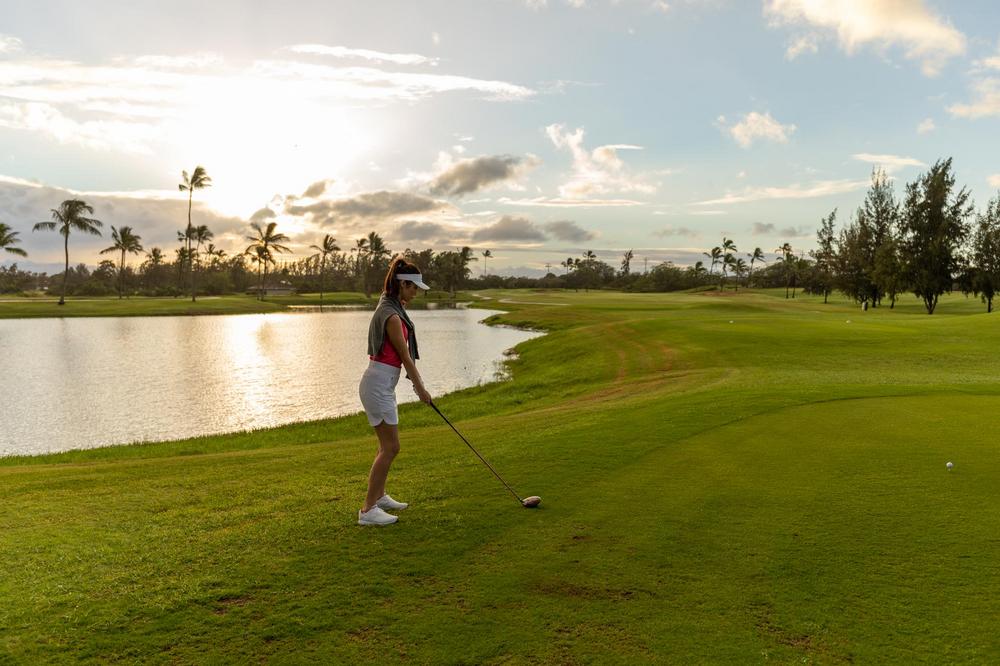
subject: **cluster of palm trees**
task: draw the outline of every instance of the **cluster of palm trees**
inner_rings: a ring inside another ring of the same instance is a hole
[[[714,274],[715,266],[720,264],[719,283],[720,289],[724,289],[730,270],[735,278],[734,285],[736,291],[738,291],[740,281],[745,274],[747,278],[746,284],[749,286],[752,278],[754,265],[757,261],[767,263],[762,250],[759,246],[751,253],[745,254],[750,261],[749,265],[742,257],[737,256],[738,251],[735,242],[731,239],[723,237],[721,246],[714,247],[708,252],[702,254],[712,261],[707,272],[710,276]],[[696,269],[699,265],[704,266],[702,262],[697,262]]]

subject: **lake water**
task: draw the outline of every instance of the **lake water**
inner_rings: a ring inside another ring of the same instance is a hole
[[[216,316],[22,319],[0,320],[0,455],[33,454],[144,441],[167,440],[273,426],[299,421],[327,418],[362,411],[356,388],[367,363],[367,330],[372,311],[338,311]],[[421,358],[417,365],[432,396],[495,380],[506,350],[539,334],[477,323],[494,312],[485,310],[452,309],[410,312],[418,331]],[[405,377],[396,390],[401,403],[417,399]]]

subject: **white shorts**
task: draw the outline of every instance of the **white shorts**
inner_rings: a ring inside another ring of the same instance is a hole
[[[398,383],[401,373],[401,369],[393,366],[370,360],[369,365],[362,377],[359,387],[359,395],[370,425],[374,427],[383,422],[390,425],[398,425],[398,415],[395,388]]]

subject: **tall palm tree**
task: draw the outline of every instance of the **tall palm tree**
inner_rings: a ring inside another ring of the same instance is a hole
[[[270,222],[265,229],[261,227],[259,223],[253,222],[250,226],[256,232],[256,236],[245,237],[252,242],[245,252],[261,264],[258,298],[263,301],[263,289],[267,273],[267,264],[275,263],[274,252],[282,253],[291,251],[288,247],[282,244],[291,240],[284,234],[275,232],[277,222]]]
[[[747,286],[749,289],[752,279],[753,266],[755,261],[761,261],[767,263],[762,250],[760,247],[756,247],[752,254],[746,254],[750,259],[750,263],[747,281]]]
[[[734,271],[736,275],[736,290],[738,293],[739,281],[741,276],[746,273],[747,269],[747,264],[742,258],[738,258],[734,263]]]
[[[12,247],[21,241],[17,237],[20,232],[13,231],[11,227],[4,223],[0,223],[0,248],[3,248],[6,252],[23,257],[28,257],[27,253],[23,248]]]
[[[191,216],[193,201],[193,194],[195,190],[211,187],[211,178],[203,167],[199,165],[190,176],[187,171],[182,171],[183,182],[178,185],[179,191],[187,191],[189,195],[188,222],[185,234],[187,245],[187,255],[189,259],[192,257],[191,242],[196,237],[192,225]],[[195,299],[193,261],[188,266],[191,297],[193,303]]]
[[[714,270],[714,266],[721,260],[723,255],[721,247],[716,246],[709,252],[703,252],[703,255],[711,259],[711,264],[708,272],[711,276]]]
[[[786,300],[789,296],[789,289],[791,281],[791,273],[794,268],[793,263],[794,259],[792,246],[787,241],[774,250],[780,255],[786,280]]]
[[[311,245],[310,248],[318,251],[309,258],[315,260],[318,258],[320,262],[320,308],[322,312],[324,286],[325,268],[327,257],[335,252],[340,251],[340,247],[336,244],[336,240],[332,235],[326,234],[323,239],[320,246],[315,245]]]
[[[630,249],[624,253],[621,265],[623,275],[629,275],[630,271],[630,263],[634,257],[634,253],[632,249]]]
[[[491,250],[487,249],[482,252],[484,259],[483,277],[487,276],[487,260],[493,257]]]
[[[356,277],[361,283],[363,292],[366,289],[365,284],[366,280],[368,263],[367,259],[368,253],[368,240],[366,236],[355,240],[355,247],[351,249],[351,252],[356,253],[355,266],[355,273]]]
[[[68,240],[72,230],[98,236],[102,236],[99,228],[103,226],[102,222],[94,218],[84,217],[85,213],[90,215],[94,213],[94,208],[81,199],[71,199],[63,201],[58,209],[51,209],[52,221],[40,222],[34,225],[32,231],[43,230],[56,230],[64,237],[65,267],[63,278],[61,295],[58,304],[65,305],[65,295],[69,265]]]
[[[123,298],[124,286],[124,277],[126,253],[138,254],[144,250],[140,242],[141,237],[132,233],[132,229],[128,226],[124,226],[119,229],[112,226],[112,233],[113,245],[100,251],[100,255],[113,252],[120,252],[121,254],[118,272],[118,285],[119,299]]]
[[[210,231],[206,225],[200,225],[192,229],[192,240],[196,245],[192,255],[194,262],[194,270],[192,270],[192,296],[196,295],[196,283],[197,271],[200,270],[200,249],[202,245],[207,243],[214,238],[214,234]]]
[[[724,256],[720,266],[722,266],[720,284],[720,290],[724,290],[725,282],[727,278],[728,269],[734,265],[735,261],[734,255],[728,252]]]

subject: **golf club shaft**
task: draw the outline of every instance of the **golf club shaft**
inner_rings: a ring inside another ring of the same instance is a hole
[[[522,503],[521,499],[517,494],[502,478],[499,474],[490,464],[468,441],[442,413],[432,401],[430,405],[463,441],[503,484],[520,503]]]

